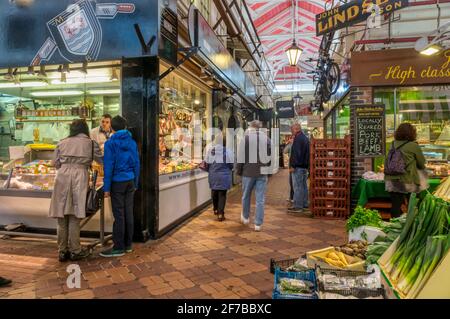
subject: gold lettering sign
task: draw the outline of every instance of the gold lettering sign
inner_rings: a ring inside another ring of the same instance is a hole
[[[356,52],[352,54],[351,65],[351,86],[384,86],[388,85],[395,86],[422,85],[431,84],[450,84],[450,49],[446,50],[435,56],[425,56],[420,54],[413,49],[399,49],[397,50],[367,51],[363,52]]]
[[[319,36],[329,32],[338,30],[366,20],[371,14],[368,9],[371,5],[376,4],[380,9],[380,14],[383,15],[407,7],[409,4],[409,0],[357,0],[345,4],[341,4],[340,6],[316,15],[316,34]]]

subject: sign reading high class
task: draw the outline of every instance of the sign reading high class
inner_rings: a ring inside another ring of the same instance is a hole
[[[426,56],[422,55],[413,49],[397,49],[395,50],[388,50],[357,52],[352,53],[351,64],[351,86],[401,86],[439,84],[450,84],[450,49],[444,51],[434,56]]]
[[[349,3],[341,5],[340,6],[316,15],[316,30],[317,36],[344,28],[366,20],[372,13],[373,5],[379,6],[379,12],[376,14],[385,14],[407,7],[409,4],[409,0],[356,0]]]
[[[385,109],[384,105],[361,105],[354,108],[355,116],[355,149],[356,157],[377,157],[385,155]]]

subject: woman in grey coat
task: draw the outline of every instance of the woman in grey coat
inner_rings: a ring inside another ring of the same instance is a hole
[[[80,240],[80,221],[86,217],[86,201],[89,182],[89,168],[94,160],[99,163],[103,162],[101,151],[97,143],[89,138],[89,127],[86,122],[81,120],[75,120],[71,123],[69,136],[59,142],[55,151],[55,167],[57,170],[55,184],[52,195],[49,216],[57,219],[57,227],[59,258],[61,262],[69,260],[78,260],[89,256],[89,251],[81,249]]]

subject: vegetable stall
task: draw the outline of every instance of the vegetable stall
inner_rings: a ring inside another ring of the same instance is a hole
[[[394,218],[387,222],[383,221],[378,211],[357,207],[347,222],[347,230],[349,234],[349,242],[342,245],[309,252],[299,258],[286,260],[271,260],[271,271],[275,273],[275,280],[273,298],[278,299],[343,299],[394,298],[398,299],[427,298],[450,298],[450,258],[448,253],[450,246],[450,203],[445,201],[449,199],[450,179],[445,179],[433,194],[426,192],[419,195],[412,194],[409,201],[407,213],[398,218]]]

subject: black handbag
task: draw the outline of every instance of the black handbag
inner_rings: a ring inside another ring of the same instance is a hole
[[[98,173],[98,171],[94,170],[93,173],[92,180],[92,184],[90,184],[88,189],[86,203],[86,216],[94,215],[95,213],[101,209],[103,202],[103,196],[102,192],[97,190],[96,188],[96,184]],[[94,159],[94,141],[92,141],[92,159]]]

